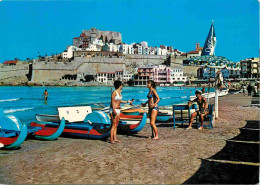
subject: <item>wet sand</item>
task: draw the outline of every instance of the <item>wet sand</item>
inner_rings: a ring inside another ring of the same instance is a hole
[[[240,131],[239,128],[244,127],[247,120],[259,120],[260,117],[259,108],[250,106],[252,98],[241,94],[219,97],[219,117],[213,130],[206,129],[199,131],[195,129],[186,130],[180,126],[174,130],[172,127],[172,122],[166,123],[157,123],[160,140],[156,141],[147,138],[151,135],[151,130],[149,124],[146,124],[145,128],[137,134],[129,136],[125,135],[118,135],[118,139],[122,141],[121,143],[111,144],[107,141],[78,139],[59,137],[58,140],[52,141],[26,140],[18,150],[0,150],[0,183],[32,184],[140,184],[179,184],[184,183],[193,176],[200,168],[203,160],[209,158],[222,150],[225,146],[227,140],[239,135]],[[214,98],[209,102],[214,104]],[[216,179],[216,183],[221,182]]]

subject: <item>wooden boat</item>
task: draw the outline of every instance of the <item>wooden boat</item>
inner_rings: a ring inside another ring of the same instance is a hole
[[[23,143],[27,136],[27,126],[20,121],[17,117],[10,115],[6,116],[1,113],[0,118],[0,143],[1,147],[0,148],[11,149],[17,149]]]
[[[224,89],[226,90],[222,90],[219,92],[219,96],[224,96],[228,94],[229,93],[229,89]]]
[[[38,139],[45,140],[54,140],[59,137],[62,133],[65,127],[65,120],[63,117],[58,127],[57,128],[49,127],[45,122],[45,124],[33,122],[28,127],[28,135],[29,133],[31,137],[32,136]]]
[[[139,115],[144,113],[147,112],[142,109],[140,108],[134,109],[136,108],[132,108],[130,109],[121,111],[122,114],[125,115]]]
[[[60,121],[59,115],[53,115],[39,114],[35,114],[36,119],[41,122],[50,122],[59,123]]]
[[[94,111],[96,112],[89,113],[84,120],[85,121],[77,122],[79,121],[71,122],[67,122],[63,131],[63,135],[71,136],[75,136],[83,138],[96,139],[104,139],[110,136],[110,131],[111,127],[110,120],[108,116],[108,115],[101,111]],[[67,113],[69,110],[69,114],[62,115],[63,113],[62,108],[59,108],[59,117],[63,116],[65,120],[75,119],[77,118],[70,118],[70,113],[74,111],[73,107],[70,108],[65,108]],[[51,123],[47,123],[47,126],[56,128],[60,125],[57,123],[53,123],[49,122]]]
[[[92,113],[92,110],[90,106],[76,106],[74,107],[60,107],[59,106],[58,111],[62,113],[60,114],[64,114],[66,115],[68,113],[65,111],[69,111],[70,116],[66,116],[66,118],[65,121],[70,122],[80,122],[84,121],[84,120],[87,115],[87,114]],[[53,115],[39,114],[35,114],[36,119],[41,122],[45,122],[60,123],[61,119],[60,115]]]

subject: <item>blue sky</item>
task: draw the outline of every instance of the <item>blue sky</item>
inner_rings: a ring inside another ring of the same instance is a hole
[[[41,55],[61,52],[66,49],[66,46],[72,44],[72,38],[80,35],[83,29],[89,29],[93,26],[100,30],[121,31],[123,42],[127,43],[147,41],[149,46],[158,46],[162,44],[187,52],[195,49],[195,43],[198,42],[203,46],[211,25],[211,21],[214,20],[217,42],[215,53],[218,56],[224,56],[233,61],[239,61],[242,59],[259,56],[259,2],[256,0],[113,0],[57,1],[12,1],[2,0],[0,3],[0,62],[13,59],[17,57],[21,59],[32,58],[37,56],[39,51]]]

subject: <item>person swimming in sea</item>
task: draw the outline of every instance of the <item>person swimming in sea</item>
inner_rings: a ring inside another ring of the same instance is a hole
[[[199,128],[198,129],[198,130],[202,130],[203,128],[203,124],[204,118],[208,113],[209,115],[208,105],[206,99],[206,98],[201,96],[202,92],[198,90],[197,89],[195,93],[196,97],[196,98],[188,103],[189,108],[192,104],[192,103],[197,102],[199,109],[199,110],[191,114],[190,122],[188,127],[185,129],[190,129],[192,128],[192,124],[194,119],[197,115],[200,116],[201,120],[201,124]]]
[[[116,142],[121,142],[117,139],[116,135],[117,131],[117,127],[120,119],[120,103],[133,103],[133,101],[127,100],[129,101],[124,101],[123,102],[121,93],[122,87],[122,82],[118,80],[116,81],[114,81],[114,85],[115,89],[111,94],[111,98],[110,111],[109,111],[112,122],[112,125],[110,133],[110,141],[113,145]]]
[[[149,108],[148,111],[149,116],[150,120],[151,130],[152,128],[152,134],[151,138],[155,140],[157,140],[159,139],[157,127],[156,128],[155,122],[157,115],[159,111],[158,102],[159,104],[160,99],[158,95],[156,90],[156,86],[154,81],[150,80],[147,84],[147,88],[149,89],[149,92],[147,96],[148,100],[147,102],[143,103],[142,102],[142,106],[144,106],[148,103]]]
[[[48,100],[48,93],[46,89],[43,94],[43,95],[45,102]]]

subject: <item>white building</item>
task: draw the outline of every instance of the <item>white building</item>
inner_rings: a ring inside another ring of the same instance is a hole
[[[65,58],[72,58],[73,56],[73,52],[77,50],[78,48],[75,46],[68,46],[67,49],[68,50],[66,50],[62,53],[62,57]]]
[[[143,41],[139,44],[143,47],[148,47],[148,42],[144,41]]]
[[[119,70],[121,71],[115,71],[115,80],[119,80],[122,81],[123,79],[123,70]]]
[[[125,70],[124,69],[123,74],[122,82],[127,82],[131,79],[133,79],[131,78],[135,75],[133,73]]]
[[[136,46],[138,47],[137,54],[143,55],[141,54],[143,54],[143,50],[141,45]]]
[[[134,51],[133,44],[129,45],[128,46],[128,54],[134,54]]]
[[[183,74],[183,70],[181,69],[172,69],[171,72],[171,83],[180,82],[186,82],[187,80],[187,76],[184,76]]]
[[[149,47],[149,54],[151,55],[155,55],[155,49],[153,47]]]
[[[117,46],[121,46],[118,48],[121,48],[117,50],[120,50],[118,51],[124,54],[129,54],[129,46],[131,45],[125,44],[124,43],[120,45]]]
[[[155,50],[155,54],[157,55],[161,55],[161,48],[156,47]]]
[[[110,82],[111,84],[114,80],[115,76],[115,72],[99,72],[98,74],[97,72],[96,80],[97,82],[104,83],[106,84]]]
[[[161,51],[161,55],[167,55],[167,51],[168,53],[167,49],[162,49]]]
[[[118,46],[112,43],[107,43],[102,47],[103,51],[115,52],[119,52],[119,50]]]
[[[147,47],[143,47],[143,51],[142,54],[144,55],[148,55],[149,53],[149,48]]]
[[[87,51],[102,51],[100,50],[102,49],[98,50],[97,45],[93,44],[90,44],[88,48],[84,49]]]

